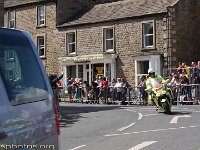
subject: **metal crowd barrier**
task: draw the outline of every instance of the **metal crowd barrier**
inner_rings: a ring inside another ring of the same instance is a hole
[[[172,91],[174,95],[174,104],[198,104],[200,99],[200,84],[183,84],[176,86],[172,87]]]
[[[77,89],[73,89],[72,92],[73,98],[73,102],[84,103],[101,103],[106,104],[104,103],[111,104],[118,104],[124,102],[122,103],[133,104],[138,104],[139,101],[138,96],[138,91],[133,88],[124,88],[123,90],[119,91],[118,89],[111,86],[102,91],[101,92],[99,87],[95,88],[94,88],[89,91],[86,90],[86,87],[78,87]],[[61,87],[59,88],[60,92],[60,101],[63,102],[70,102],[69,98],[68,89],[67,87]]]
[[[120,104],[122,103],[130,105],[146,105],[147,103],[147,97],[148,97],[147,93],[141,93],[139,89],[140,88],[133,88],[131,87],[125,88],[121,91],[119,91],[111,86],[107,88],[102,92],[101,93],[99,87],[97,88],[92,89],[89,91],[86,90],[86,87],[77,87],[77,89],[73,89],[72,92],[73,102],[82,103],[86,103],[115,104]],[[199,102],[200,98],[200,84],[191,84],[185,85],[181,84],[183,85],[170,87],[172,90],[174,96],[173,103],[174,104],[196,104]],[[60,87],[60,101],[65,102],[70,102],[69,98],[68,89],[67,87]]]

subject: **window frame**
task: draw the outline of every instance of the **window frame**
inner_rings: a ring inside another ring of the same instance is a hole
[[[77,51],[77,38],[76,40],[77,36],[76,34],[78,33],[75,31],[68,31],[70,32],[66,32],[65,37],[65,43],[66,51],[66,55],[76,55]],[[74,34],[75,37],[73,42],[69,43],[68,41],[69,35],[72,35],[70,34]],[[70,52],[70,48],[69,45],[73,45],[74,43],[74,52]]]
[[[143,21],[141,25],[142,29],[142,48],[145,49],[155,49],[155,34],[156,36],[155,31],[155,21],[154,20],[151,20],[147,21]],[[145,32],[145,25],[147,24],[152,24],[153,28],[153,34],[147,34],[143,33]],[[154,44],[152,45],[147,45],[146,38],[146,36],[153,36],[153,38],[151,39],[153,39],[152,43]]]
[[[113,53],[115,48],[115,31],[114,26],[110,26],[112,27],[103,27],[103,52],[105,53],[109,53],[109,52]],[[112,29],[113,31],[113,37],[109,39],[106,39],[106,32],[108,29]],[[113,41],[113,48],[111,49],[106,49],[107,45],[107,41]]]
[[[14,10],[9,10],[7,14],[8,20],[8,25],[7,23],[8,28],[14,29],[16,26],[16,11]],[[13,14],[14,18],[12,19],[9,17],[11,16],[10,13],[15,13]],[[9,22],[13,21],[13,27],[9,26],[12,24]]]
[[[45,5],[40,5],[36,7],[37,14],[36,23],[37,23],[37,27],[42,27],[46,25],[46,9]],[[40,11],[39,7],[40,8],[43,7],[44,9],[43,15],[43,19],[40,20],[40,18],[42,15],[41,16],[39,9]],[[44,23],[42,24],[39,22],[44,21]]]
[[[8,60],[9,62],[11,61],[15,61],[15,54],[14,50],[9,50],[7,54],[6,52],[6,58],[5,56],[7,62]]]
[[[41,59],[42,58],[46,58],[46,34],[40,34],[42,35],[37,35],[37,40],[36,38],[37,45],[38,53]],[[39,44],[39,38],[42,37],[44,38],[44,44],[42,48]],[[44,49],[44,55],[40,55],[40,49],[44,48],[42,49]]]

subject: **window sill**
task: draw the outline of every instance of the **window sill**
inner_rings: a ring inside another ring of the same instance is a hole
[[[108,51],[104,51],[103,54],[114,54],[116,52],[114,50],[110,50]]]
[[[142,48],[141,51],[156,51],[158,50],[154,47],[150,48]]]
[[[41,59],[46,59],[46,56],[40,56]]]
[[[35,27],[37,28],[45,28],[46,27],[45,23],[44,25],[39,25]]]
[[[66,56],[72,56],[72,57],[77,55],[75,54],[77,53],[68,53],[70,54],[66,54]]]

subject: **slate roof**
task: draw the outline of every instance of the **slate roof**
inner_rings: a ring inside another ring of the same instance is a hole
[[[38,2],[47,1],[52,1],[50,0],[5,0],[4,4],[4,8],[14,7],[18,6],[25,5]]]
[[[113,2],[111,3],[99,4],[95,6],[88,11],[80,17],[72,21],[64,23],[58,27],[69,26],[78,25],[82,24],[95,23],[113,20],[117,20],[119,19],[135,17],[153,14],[155,14],[167,12],[167,7],[175,4],[180,0],[122,0],[124,1]]]

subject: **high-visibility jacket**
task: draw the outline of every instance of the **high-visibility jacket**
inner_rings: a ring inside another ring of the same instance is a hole
[[[155,78],[160,84],[161,82],[165,84],[166,82],[167,81],[163,79],[160,75],[156,75]],[[150,81],[151,77],[149,77],[146,81],[146,89],[151,90],[152,89],[152,85],[151,87]]]

